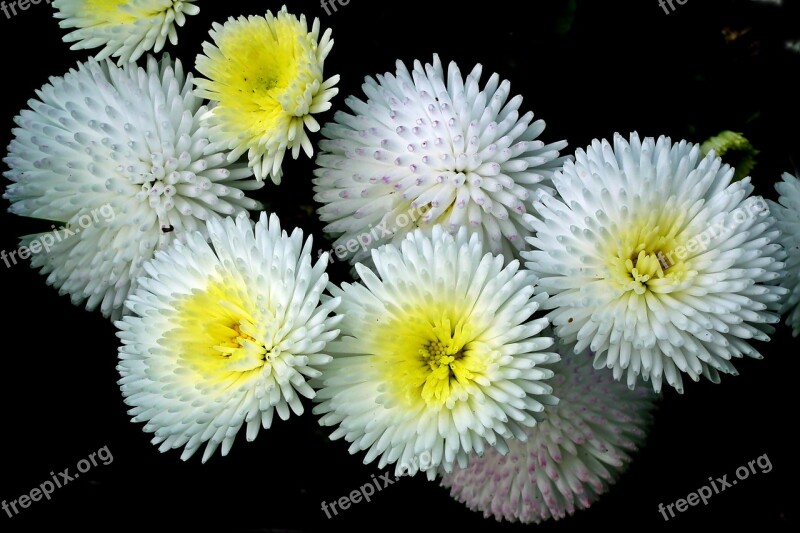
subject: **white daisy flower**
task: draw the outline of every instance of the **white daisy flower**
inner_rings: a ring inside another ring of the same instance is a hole
[[[554,373],[546,366],[558,360],[558,355],[546,350],[554,343],[551,337],[540,334],[547,325],[546,319],[529,320],[547,296],[533,296],[535,277],[520,268],[517,260],[503,268],[504,258],[483,253],[479,237],[462,228],[455,237],[436,226],[430,238],[420,230],[408,235],[399,247],[390,244],[373,251],[375,273],[360,263],[355,266],[364,284],[345,284],[330,291],[342,300],[342,336],[327,348],[335,359],[324,369],[314,413],[323,415],[320,420],[322,426],[339,426],[330,437],[351,442],[350,453],[366,450],[365,465],[380,457],[379,468],[396,462],[396,475],[417,473],[417,457],[429,456],[427,475],[432,480],[439,466],[450,472],[456,462],[465,467],[469,452],[483,453],[490,445],[506,451],[506,439],[523,438],[545,406],[555,402],[547,381]]]
[[[201,232],[194,232],[164,251],[160,251],[146,266],[147,273],[125,305],[134,313],[116,322],[122,344],[119,350],[119,383],[134,422],[145,422],[144,431],[154,433],[153,443],[162,451],[184,447],[181,459],[189,459],[205,442],[204,463],[221,444],[222,456],[228,453],[240,428],[245,424],[247,441],[253,441],[262,426],[269,429],[276,410],[281,420],[304,413],[300,397],[313,398],[315,393],[306,379],[320,376],[320,368],[332,358],[322,350],[339,332],[334,328],[341,318],[328,316],[340,302],[333,297],[320,304],[321,295],[328,282],[325,254],[312,266],[312,238],[303,241],[302,231],[295,229],[289,237],[280,227],[277,216],[262,214],[255,228],[245,215],[207,223],[211,246]]]
[[[456,467],[452,473],[442,475],[442,485],[449,488],[453,497],[484,516],[513,522],[538,523],[552,518],[558,520],[588,507],[609,489],[631,462],[631,455],[644,441],[657,396],[648,388],[628,389],[623,383],[616,381],[608,370],[595,371],[592,367],[591,353],[563,354],[562,360],[552,367],[555,375],[549,382],[559,400],[559,405],[547,408],[543,421],[528,430],[528,441],[512,441],[508,443],[509,452],[504,455],[491,448],[481,457],[472,455],[466,468]]]
[[[15,120],[17,126],[5,161],[10,169],[3,174],[13,182],[3,196],[11,201],[11,213],[74,225],[76,220],[100,209],[111,210],[114,219],[96,222],[79,233],[57,243],[48,252],[35,255],[31,261],[61,293],[69,293],[76,306],[85,301],[87,310],[99,307],[105,316],[119,317],[123,303],[146,261],[182,232],[205,231],[205,220],[261,208],[259,203],[246,197],[243,191],[261,188],[245,165],[228,164],[226,154],[209,148],[208,132],[198,118],[206,111],[191,89],[191,74],[185,77],[180,61],[148,59],[146,69],[129,63],[120,68],[108,61],[83,63],[62,77],[53,77]]]
[[[779,203],[770,202],[771,212],[777,220],[777,225],[781,232],[780,241],[789,256],[786,262],[787,275],[780,284],[789,291],[781,312],[787,314],[786,321],[787,325],[792,328],[794,336],[798,336],[800,332],[800,179],[785,172],[782,182],[777,183],[775,187],[780,195]]]
[[[74,42],[70,49],[78,50],[104,47],[94,57],[99,60],[111,57],[119,58],[119,64],[136,61],[147,51],[160,52],[168,39],[174,46],[178,41],[176,27],[184,26],[187,16],[196,15],[201,10],[193,3],[197,0],[124,0],[120,1],[96,0],[53,0],[52,4],[56,10],[55,17],[62,20],[58,23],[61,28],[77,28],[63,37],[64,42]]]
[[[313,147],[305,128],[314,133],[321,128],[313,115],[331,109],[331,100],[338,92],[339,75],[323,79],[324,63],[334,44],[330,28],[320,36],[320,21],[316,18],[309,33],[305,16],[297,17],[289,13],[285,6],[275,16],[268,10],[265,16],[231,18],[223,24],[214,23],[210,35],[214,43],[203,42],[203,54],[197,56],[196,68],[205,78],[196,79],[196,94],[216,103],[207,116],[213,141],[231,151],[229,160],[234,161],[246,152],[257,179],[262,180],[269,176],[276,185],[281,182],[283,161],[286,150],[290,150],[293,158],[298,159],[301,148],[309,158],[313,155]]]
[[[569,161],[553,180],[561,199],[542,191],[535,205],[540,218],[528,217],[538,233],[529,240],[535,251],[523,252],[527,266],[539,276],[540,290],[552,296],[545,304],[557,335],[569,343],[576,343],[576,354],[589,347],[596,355],[595,366],[612,368],[618,380],[626,372],[628,385],[633,387],[639,374],[659,392],[663,379],[682,393],[682,372],[697,380],[701,374],[716,383],[720,372],[736,374],[730,359],[743,356],[762,357],[748,342],[752,339],[768,342],[784,290],[775,285],[783,273],[784,252],[776,241],[779,233],[763,199],[749,196],[753,189],[749,177],[732,184],[733,170],[712,153],[703,159],[700,147],[684,141],[674,144],[666,137],[641,141],[634,132],[629,143],[618,134],[612,143],[595,140],[586,150],[578,150],[575,163]]]
[[[523,237],[531,233],[531,227],[524,217],[536,190],[552,191],[550,179],[566,158],[559,157],[559,151],[566,147],[565,141],[546,144],[538,139],[546,124],[541,120],[533,121],[533,112],[521,113],[522,96],[510,97],[510,83],[493,73],[482,89],[479,84],[483,66],[477,64],[464,79],[456,63],[451,63],[446,74],[437,55],[432,63],[424,66],[417,60],[411,72],[398,60],[396,73],[366,79],[363,87],[367,101],[351,96],[345,101],[354,114],[337,111],[334,122],[325,125],[321,133],[330,140],[321,141],[314,198],[323,205],[319,210],[320,219],[328,223],[324,230],[337,237],[334,247],[345,247],[350,243],[369,239],[373,246],[390,242],[399,243],[405,235],[419,227],[427,232],[438,223],[454,234],[462,226],[483,238],[493,253],[514,258],[526,245]],[[367,246],[347,254],[351,262],[370,260]]]

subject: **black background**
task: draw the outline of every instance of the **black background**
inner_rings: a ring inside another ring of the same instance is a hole
[[[289,2],[290,11],[322,19],[323,27],[332,27],[336,43],[326,65],[326,75],[342,74],[334,109],[342,107],[345,95],[360,94],[363,76],[395,70],[395,59],[430,61],[433,52],[458,63],[465,75],[477,61],[484,65],[484,80],[495,71],[512,82],[512,92],[524,95],[523,108],[548,121],[543,140],[569,140],[568,152],[617,131],[700,142],[724,129],[743,132],[761,152],[753,177],[758,193],[774,198],[773,184],[783,171],[795,171],[800,155],[799,54],[784,49],[786,38],[800,39],[800,12],[795,5],[690,0],[667,16],[655,0],[620,2],[590,0],[460,2],[353,0],[328,17],[317,2]],[[161,454],[138,425],[131,424],[117,386],[115,327],[98,315],[73,306],[26,265],[1,266],[4,310],[1,365],[2,445],[0,499],[13,500],[88,455],[107,445],[115,461],[98,467],[12,518],[0,511],[0,531],[27,530],[43,525],[142,530],[308,531],[332,528],[370,529],[392,527],[521,530],[528,526],[500,524],[468,510],[435,483],[407,477],[328,521],[320,502],[337,500],[369,481],[377,469],[348,454],[346,442],[330,442],[310,412],[262,431],[255,443],[246,443],[242,433],[227,458],[217,455],[203,466],[199,454],[184,464],[176,451]],[[561,521],[542,524],[541,531],[585,530],[594,527],[644,530],[679,529],[698,524],[719,527],[756,524],[761,532],[796,527],[798,460],[796,440],[797,344],[783,325],[770,344],[760,346],[766,359],[739,361],[740,377],[724,376],[721,385],[688,382],[684,396],[667,390],[648,440],[625,475],[594,507]],[[48,5],[41,3],[8,20],[0,13],[3,106],[0,112],[0,144],[8,146],[13,118],[49,76],[60,75],[88,54],[70,51]],[[297,225],[314,234],[319,248],[328,248],[315,215],[310,179],[313,161],[286,159],[282,186],[268,185],[256,194],[278,213],[285,227]],[[201,12],[179,30],[180,46],[166,48],[190,69],[213,20],[280,9],[280,1],[200,1]],[[774,467],[665,522],[656,507],[685,497],[713,477],[732,476],[736,468],[766,453]],[[13,251],[20,235],[49,229],[49,223],[11,216],[3,199],[0,248]],[[347,280],[348,267],[336,263],[331,271],[335,281]]]

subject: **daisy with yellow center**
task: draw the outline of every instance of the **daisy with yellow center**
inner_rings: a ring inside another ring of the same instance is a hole
[[[609,278],[619,291],[632,291],[638,295],[644,295],[647,290],[675,282],[687,276],[686,264],[671,252],[682,246],[676,238],[685,219],[682,214],[671,211],[662,212],[656,211],[649,211],[638,218],[627,223],[628,230],[621,228],[618,237],[605,244],[603,254],[607,259]]]
[[[320,304],[321,295],[328,282],[325,254],[312,266],[310,238],[303,244],[302,231],[282,232],[277,217],[263,214],[255,228],[246,216],[207,223],[211,246],[198,231],[187,236],[186,242],[177,241],[146,266],[147,274],[125,304],[132,313],[116,323],[122,344],[119,350],[120,385],[134,422],[145,422],[144,430],[155,434],[152,442],[162,451],[184,447],[182,459],[189,459],[205,442],[204,463],[221,444],[223,456],[228,453],[240,428],[245,424],[247,440],[252,442],[261,427],[270,428],[275,410],[282,420],[304,413],[301,397],[313,398],[315,393],[306,380],[320,376],[320,370],[331,358],[322,351],[339,333],[334,327],[342,318],[329,316],[340,300],[330,297]]]
[[[97,60],[113,56],[119,58],[119,63],[135,61],[147,51],[160,52],[168,39],[173,46],[178,42],[176,26],[184,26],[187,17],[199,13],[199,7],[194,4],[195,0],[53,0],[53,5],[56,10],[55,17],[61,19],[59,26],[63,28],[78,28],[64,37],[64,42],[75,42],[71,48],[76,50],[103,47],[96,55]]]
[[[613,142],[595,141],[585,150],[578,150],[575,162],[568,162],[553,179],[559,198],[542,191],[534,205],[540,217],[527,217],[537,234],[528,240],[535,250],[522,253],[528,267],[539,276],[539,290],[552,296],[545,305],[559,337],[574,345],[577,354],[589,347],[595,354],[595,366],[612,368],[617,379],[627,372],[627,385],[633,389],[640,374],[658,392],[664,379],[682,393],[682,372],[696,381],[701,375],[717,383],[720,372],[736,374],[730,359],[745,356],[761,358],[749,340],[769,341],[785,289],[776,286],[784,271],[784,253],[777,241],[779,232],[763,198],[750,196],[753,190],[749,177],[732,184],[733,170],[712,153],[703,157],[699,146],[684,142],[673,144],[668,137],[640,139],[633,133],[629,142],[617,134]]]
[[[197,56],[196,69],[208,79],[196,78],[196,94],[216,103],[207,116],[213,141],[232,151],[229,160],[234,160],[247,151],[250,165],[259,181],[269,177],[277,184],[281,182],[281,166],[287,148],[292,151],[292,157],[296,159],[302,148],[309,158],[314,152],[305,128],[315,133],[320,127],[312,115],[326,111],[331,107],[330,99],[337,94],[338,75],[324,81],[323,74],[324,61],[333,46],[330,28],[319,39],[320,23],[316,18],[309,33],[304,15],[299,18],[288,13],[285,7],[275,15],[268,11],[265,17],[256,16],[231,18],[223,25],[214,22],[210,35],[215,44],[203,43],[203,54]]]
[[[492,445],[504,452],[508,438],[526,439],[526,429],[536,424],[538,414],[556,401],[545,381],[554,375],[547,366],[560,358],[548,350],[554,339],[540,334],[547,324],[545,319],[530,320],[547,296],[533,296],[534,276],[514,261],[504,268],[504,257],[485,254],[480,239],[463,228],[454,237],[437,225],[428,237],[421,229],[409,234],[400,246],[386,245],[372,252],[376,272],[359,263],[356,267],[364,284],[345,284],[330,291],[342,300],[342,336],[327,348],[335,358],[323,371],[315,410],[323,426],[339,425],[330,438],[351,441],[350,453],[366,450],[365,464],[380,457],[379,468],[395,462],[398,475],[408,469],[412,475],[418,471],[416,458],[429,453],[427,475],[432,480],[438,467],[450,472],[455,464],[466,465],[469,452],[480,454]]]

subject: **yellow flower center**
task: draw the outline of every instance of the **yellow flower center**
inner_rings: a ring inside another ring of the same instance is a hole
[[[649,290],[657,292],[661,288],[683,280],[689,270],[685,260],[688,254],[686,248],[679,243],[677,238],[683,222],[683,216],[673,216],[657,213],[644,217],[630,225],[630,229],[620,232],[619,236],[612,244],[606,254],[610,259],[608,264],[612,279],[623,292],[634,291],[637,295],[642,295]]]
[[[163,7],[153,7],[152,2],[144,7],[149,7],[148,11],[144,9],[138,3],[127,0],[84,0],[85,6],[82,13],[86,18],[94,21],[94,24],[105,25],[128,24],[140,19],[152,17],[161,13],[165,13],[168,9]],[[171,2],[169,8],[173,7]]]
[[[199,57],[197,67],[209,80],[197,80],[201,95],[219,102],[218,115],[224,118],[228,128],[233,131],[248,132],[247,138],[266,139],[285,131],[291,121],[309,114],[313,99],[323,81],[321,68],[317,60],[317,42],[297,18],[281,13],[269,21],[261,16],[229,22],[217,31],[215,41],[218,51],[207,58]]]
[[[204,291],[196,291],[176,307],[177,327],[167,333],[167,342],[176,344],[176,352],[186,366],[208,379],[224,380],[234,373],[245,373],[259,370],[277,355],[268,351],[263,341],[264,336],[255,325],[261,323],[251,310],[256,309],[245,287],[234,282],[211,281]]]
[[[485,384],[489,382],[484,376],[488,366],[488,361],[497,356],[496,352],[487,349],[476,337],[474,327],[463,320],[454,323],[447,317],[453,313],[435,313],[433,320],[410,315],[402,320],[396,319],[379,327],[375,337],[375,351],[376,363],[383,371],[390,402],[399,401],[408,406],[439,408],[445,406],[451,409],[457,400],[465,400],[474,392],[477,383]]]
[[[456,371],[463,374],[465,370],[460,362],[463,358],[463,351],[457,348],[457,344],[453,343],[451,338],[450,342],[444,343],[438,340],[431,341],[417,351],[430,369],[423,385],[422,396],[427,401],[434,398],[444,400],[449,396],[451,380],[457,380]]]

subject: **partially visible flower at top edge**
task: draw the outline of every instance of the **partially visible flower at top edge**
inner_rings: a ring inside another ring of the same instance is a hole
[[[201,9],[191,0],[53,0],[53,5],[56,11],[54,16],[61,20],[58,25],[62,28],[76,28],[62,38],[66,43],[74,42],[70,49],[77,50],[103,47],[95,56],[98,60],[116,56],[120,64],[135,61],[148,51],[160,52],[168,39],[174,46],[178,41],[176,26],[184,26],[187,16],[196,15]]]
[[[269,11],[263,16],[230,18],[224,24],[214,23],[210,35],[213,43],[203,42],[203,54],[197,55],[196,68],[206,78],[197,78],[195,94],[212,102],[211,109],[206,116],[213,141],[222,149],[231,150],[229,161],[236,160],[247,151],[249,163],[259,181],[270,177],[275,184],[281,183],[283,159],[287,150],[291,150],[292,157],[296,159],[302,149],[309,158],[313,155],[313,146],[306,130],[317,132],[320,127],[313,115],[327,111],[332,106],[330,101],[337,93],[338,74],[325,80],[323,74],[324,61],[333,47],[330,28],[320,37],[320,21],[316,18],[309,33],[304,14],[300,18],[288,13],[285,6],[275,16]]]

